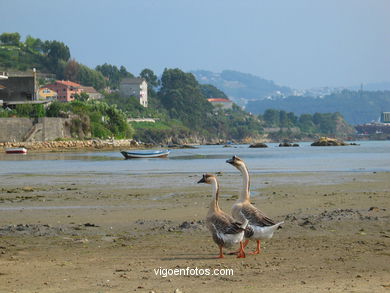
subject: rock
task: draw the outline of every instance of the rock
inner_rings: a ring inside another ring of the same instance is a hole
[[[267,148],[268,146],[264,143],[255,143],[253,144],[252,144],[248,147],[251,148]]]
[[[179,225],[179,228],[184,229],[188,229],[192,226],[191,225],[189,222],[185,221],[183,223]]]
[[[299,144],[293,143],[295,144],[293,144],[289,142],[282,142],[284,143],[280,143],[279,146],[280,147],[299,147]]]
[[[27,186],[26,186],[22,188],[23,191],[28,192],[33,192],[34,191],[33,187]]]
[[[85,227],[100,227],[98,225],[91,223],[90,224],[89,222],[82,225]]]
[[[349,145],[343,141],[334,138],[322,137],[320,139],[312,143],[311,146],[344,146]]]
[[[178,288],[177,287],[174,291],[174,293],[183,293],[183,291],[182,291]]]

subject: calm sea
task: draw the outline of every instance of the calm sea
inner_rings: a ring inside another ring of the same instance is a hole
[[[390,171],[390,141],[363,141],[357,146],[329,147],[311,147],[309,143],[300,143],[300,147],[281,148],[276,144],[269,143],[268,148],[260,149],[249,148],[248,145],[234,145],[230,147],[218,146],[200,146],[196,149],[173,149],[167,159],[142,159],[124,160],[119,151],[109,152],[44,153],[30,153],[26,155],[12,155],[0,153],[0,175],[13,174],[73,174],[78,173],[131,174],[185,173],[224,172],[236,172],[233,168],[224,162],[234,154],[245,160],[251,172],[255,173],[292,172],[311,172],[319,171],[340,172],[344,171],[357,172]]]

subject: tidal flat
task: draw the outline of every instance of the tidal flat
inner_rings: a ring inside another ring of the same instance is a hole
[[[202,175],[198,173],[142,174],[28,174],[11,174],[2,176],[0,192],[0,292],[173,292],[177,289],[185,292],[388,292],[390,283],[390,172],[307,172],[285,173],[259,173],[252,176],[252,202],[269,216],[285,223],[272,239],[262,243],[263,251],[258,255],[249,255],[243,260],[227,254],[224,259],[216,259],[218,248],[213,242],[203,222],[211,199],[211,186],[195,184]],[[238,173],[221,173],[218,177],[221,187],[221,207],[228,213],[239,192],[242,180]],[[155,273],[157,268],[185,268],[233,269],[234,276],[162,276]],[[254,243],[249,243],[247,252],[254,250]]]

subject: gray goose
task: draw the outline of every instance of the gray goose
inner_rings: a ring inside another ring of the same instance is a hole
[[[206,174],[197,182],[200,183],[212,184],[213,193],[213,197],[207,214],[206,221],[206,225],[212,235],[214,242],[218,245],[219,249],[219,254],[218,258],[224,258],[223,250],[224,246],[228,248],[236,244],[240,243],[240,248],[237,254],[237,258],[245,258],[245,254],[243,245],[242,241],[244,237],[244,233],[245,229],[248,224],[248,220],[244,220],[241,222],[236,221],[233,217],[226,213],[221,210],[218,203],[219,197],[219,185],[217,179],[214,175]]]
[[[232,215],[236,220],[241,221],[248,220],[249,222],[248,226],[245,232],[245,236],[244,249],[250,240],[254,240],[258,243],[255,251],[251,252],[251,254],[259,254],[261,251],[261,240],[270,239],[279,226],[283,224],[284,222],[277,223],[268,217],[261,211],[250,203],[250,180],[248,170],[243,160],[236,156],[233,156],[232,159],[227,160],[226,162],[232,165],[240,171],[243,177],[243,188],[239,198],[232,207]]]

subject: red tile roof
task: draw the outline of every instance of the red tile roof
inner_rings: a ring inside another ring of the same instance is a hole
[[[210,102],[227,102],[225,103],[231,102],[229,99],[221,98],[211,98],[207,100]]]
[[[70,81],[58,80],[57,79],[56,83],[68,86],[78,87],[82,86],[80,84]]]

